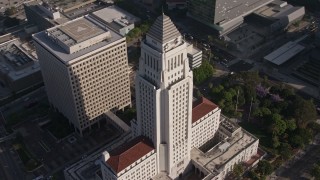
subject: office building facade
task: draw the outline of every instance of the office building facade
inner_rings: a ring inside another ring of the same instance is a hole
[[[99,121],[103,118],[103,114],[110,110],[121,109],[131,104],[129,81],[127,53],[127,45],[124,37],[113,31],[102,23],[89,16],[85,16],[36,34],[33,36],[48,96],[50,103],[68,119],[75,129],[80,135],[89,130],[95,125],[99,126]]]

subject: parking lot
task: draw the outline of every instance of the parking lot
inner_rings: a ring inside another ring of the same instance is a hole
[[[63,13],[65,16],[71,19],[76,19],[74,18],[80,17],[91,12],[96,11],[105,7],[106,7],[106,6],[99,3],[100,2],[94,2],[96,3],[92,3],[85,5],[84,5],[79,8],[69,11],[65,13]]]

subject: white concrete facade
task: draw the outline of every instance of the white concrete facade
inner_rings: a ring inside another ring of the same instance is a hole
[[[188,44],[187,54],[189,61],[189,67],[192,69],[200,67],[202,63],[202,51],[199,49],[193,46],[193,44]]]
[[[149,137],[153,142],[157,151],[158,168],[158,172],[164,171],[168,173],[171,178],[175,178],[184,172],[188,165],[190,160],[191,138],[191,127],[192,95],[193,82],[192,81],[192,72],[189,68],[187,56],[187,48],[186,44],[182,39],[181,35],[174,26],[168,16],[161,15],[153,26],[156,28],[158,24],[166,24],[171,27],[163,30],[161,39],[155,38],[153,32],[157,30],[152,27],[142,45],[139,67],[139,73],[136,79],[137,125],[139,135],[143,135]]]
[[[192,162],[193,165],[196,169],[204,174],[206,179],[222,180],[232,171],[235,164],[237,164],[248,161],[254,156],[258,153],[258,149],[259,139],[258,139],[237,125],[226,119],[221,118],[221,122],[218,130],[216,135],[220,142],[206,152],[201,151],[197,148],[193,148],[191,152]]]
[[[198,147],[200,147],[209,141],[214,138],[219,127],[220,121],[220,116],[221,110],[220,108],[216,108],[200,119],[193,123],[192,124],[192,147],[200,148]]]

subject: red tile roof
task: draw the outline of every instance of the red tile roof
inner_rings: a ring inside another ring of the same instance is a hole
[[[209,100],[203,97],[201,99],[193,103],[192,116],[192,123],[193,123],[200,119],[207,114],[213,110],[217,108],[218,108],[218,106]]]
[[[147,138],[143,136],[140,136],[120,146],[110,152],[110,158],[105,162],[117,173],[118,173],[142,157],[150,152],[155,149],[154,148],[153,143]]]

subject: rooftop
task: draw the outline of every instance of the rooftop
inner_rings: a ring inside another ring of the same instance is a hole
[[[106,163],[117,173],[121,172],[123,170],[153,150],[154,150],[154,147],[151,141],[145,137],[141,136],[136,138],[131,141],[120,146],[110,152],[110,157],[107,161]]]
[[[35,50],[33,46],[27,42],[24,42],[24,43],[17,39],[14,39],[7,42],[0,44],[0,49],[1,53],[0,58],[0,72],[7,75],[9,78],[13,80],[13,81],[21,78],[31,74],[40,70],[40,68]]]
[[[204,167],[212,172],[215,172],[225,165],[225,164],[235,156],[253,143],[258,140],[258,139],[253,136],[245,131],[243,130],[242,130],[234,136],[229,138],[228,138],[227,142],[222,142],[222,144],[218,144],[210,150],[209,151],[205,153],[200,150],[194,147],[191,151],[191,157],[193,161]]]
[[[276,0],[256,10],[254,13],[264,17],[273,18],[277,18],[281,17],[286,16],[292,13],[302,7],[295,7],[289,4],[286,3],[288,2],[277,0]]]
[[[72,21],[69,23],[64,24],[59,27],[48,30],[48,32],[51,36],[56,38],[56,39],[61,41],[66,44],[66,45],[71,46],[75,43],[79,43],[97,36],[103,33],[108,32],[86,19],[85,18],[81,18],[75,21]]]
[[[124,37],[117,33],[111,30],[103,23],[98,21],[88,14],[87,16],[81,17],[64,24],[51,28],[45,31],[40,32],[33,35],[35,41],[40,44],[57,57],[65,63],[76,58],[91,52],[95,50],[103,47],[109,44],[119,40],[124,40]]]
[[[225,121],[221,121],[220,126],[221,127],[222,127],[231,133],[232,133],[239,129],[241,127],[236,124],[228,120],[223,120]]]
[[[284,63],[296,55],[300,52],[306,48],[295,41],[289,41],[289,42],[283,45],[279,48],[264,57],[264,59],[277,65],[280,65]]]
[[[128,24],[132,24],[136,23],[141,20],[137,17],[129,13],[118,7],[113,5],[103,9],[93,12],[93,15],[98,17],[104,21],[110,23],[114,21],[121,21],[124,25]]]
[[[29,1],[24,3],[25,7],[26,6],[34,12],[45,18],[54,25],[55,24],[60,24],[66,22],[68,19],[59,12],[60,7],[50,4],[48,3],[50,2],[45,2],[36,0],[34,1]]]
[[[198,120],[209,113],[217,108],[218,108],[218,106],[212,102],[207,99],[203,97],[200,97],[202,98],[198,100],[193,103],[192,116],[192,123],[196,122]]]
[[[187,47],[188,45],[187,50],[188,54],[195,55],[202,52],[201,50],[194,46],[192,45],[194,44],[191,44],[187,43]]]

